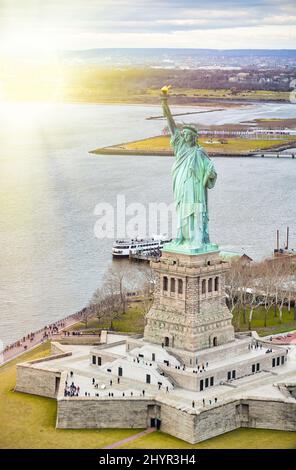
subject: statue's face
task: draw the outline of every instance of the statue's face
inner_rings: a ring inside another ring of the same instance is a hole
[[[196,139],[197,137],[195,133],[189,129],[183,129],[182,134],[185,140],[188,145],[193,146],[196,144]]]

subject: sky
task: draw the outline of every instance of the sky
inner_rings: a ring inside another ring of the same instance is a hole
[[[114,47],[144,47],[203,48],[233,49],[238,48],[273,49],[296,49],[296,1],[286,0],[169,0],[0,0],[0,52],[10,55],[34,54],[41,55],[53,54],[59,51]]]

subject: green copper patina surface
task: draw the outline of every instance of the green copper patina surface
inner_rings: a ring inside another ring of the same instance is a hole
[[[175,159],[172,170],[174,200],[178,219],[178,226],[177,237],[169,243],[164,246],[165,251],[189,254],[195,254],[213,251],[218,251],[218,245],[214,244],[210,242],[208,225],[209,219],[207,191],[215,185],[217,175],[212,162],[202,147],[200,147],[197,141],[197,132],[195,128],[185,125],[181,131],[177,128],[168,105],[168,87],[163,87],[161,97],[164,115],[167,119],[171,135],[171,145],[174,151]]]

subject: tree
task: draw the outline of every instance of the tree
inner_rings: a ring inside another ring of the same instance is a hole
[[[128,294],[132,292],[137,292],[142,293],[142,301],[143,313],[145,316],[152,304],[154,283],[153,278],[153,273],[150,267],[141,265],[141,268],[128,262],[129,263],[115,263],[108,268],[105,275],[103,284],[96,290],[91,299],[90,304],[95,311],[100,324],[107,322],[111,324],[113,320],[118,320],[126,313],[128,302]]]
[[[247,303],[249,308],[248,323],[248,329],[251,330],[252,328],[252,322],[254,311],[261,306],[264,302],[264,298],[258,290],[258,281],[257,277],[258,269],[257,264],[250,267],[248,284],[247,293]]]
[[[270,309],[275,302],[274,289],[274,279],[272,274],[272,270],[270,268],[270,262],[264,261],[258,264],[258,284],[257,282],[258,291],[261,295],[263,300],[264,312],[264,327],[268,326],[267,325],[267,316]]]
[[[230,268],[227,272],[225,281],[226,291],[226,301],[231,314],[234,314],[235,309],[239,306],[240,300],[241,300],[239,292],[240,286],[240,278],[241,264],[239,260],[235,260],[230,264]],[[238,328],[240,321],[240,314],[238,310]]]
[[[81,322],[85,324],[85,327],[87,330],[88,326],[88,322],[90,318],[94,316],[94,311],[89,307],[85,307],[87,308],[83,309],[83,312],[81,316]]]

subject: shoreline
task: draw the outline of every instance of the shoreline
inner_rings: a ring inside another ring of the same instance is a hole
[[[88,153],[92,155],[100,155],[123,156],[140,156],[163,157],[173,157],[173,149],[154,149],[156,150],[148,149],[126,148],[123,146],[139,142],[137,141],[131,141],[133,142],[124,143],[91,150]],[[245,158],[249,157],[256,158],[261,158],[266,153],[279,153],[296,147],[296,140],[294,139],[287,143],[279,144],[262,149],[238,152],[212,152],[207,149],[207,153],[211,158],[215,157],[238,158]],[[283,154],[277,158],[294,158],[294,152],[290,154]],[[154,137],[149,137],[151,138],[143,139],[148,141]]]
[[[172,99],[170,104],[174,107],[183,108],[189,107],[188,108],[211,106],[240,107],[251,106],[257,104],[291,104],[289,100],[277,99],[272,100],[262,99],[236,99],[224,98],[201,98],[198,102],[174,103]],[[115,101],[107,100],[92,101],[82,100],[51,100],[49,101],[45,99],[36,100],[32,99],[20,99],[16,100],[8,100],[3,102],[4,104],[29,103],[57,104],[96,105],[141,106],[161,107],[161,102],[138,101],[134,100],[130,101],[114,100]]]
[[[0,359],[2,355],[3,361],[0,360],[0,367],[5,365],[11,361],[36,348],[45,342],[45,341],[52,340],[65,330],[81,321],[82,311],[69,315],[63,318],[43,327],[33,332],[27,334],[21,338],[5,346],[1,352],[0,350]],[[58,331],[55,331],[55,327],[58,327]]]

